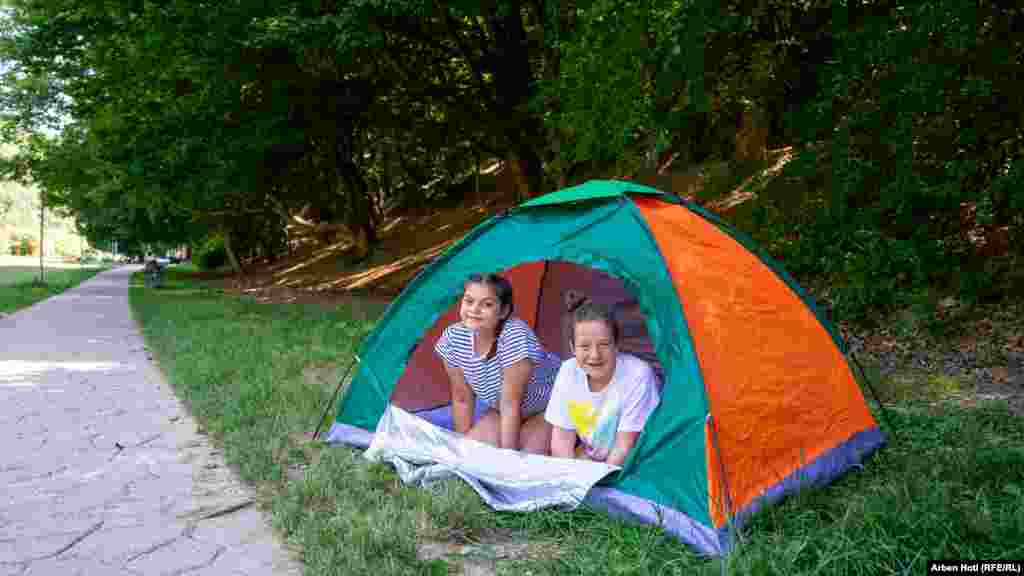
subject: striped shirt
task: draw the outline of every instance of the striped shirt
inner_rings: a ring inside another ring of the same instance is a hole
[[[467,383],[479,399],[495,410],[499,409],[504,369],[525,358],[529,358],[534,366],[521,403],[522,415],[526,416],[541,412],[546,408],[561,360],[558,356],[545,351],[530,326],[522,320],[514,317],[506,321],[496,344],[497,350],[493,358],[485,358],[486,352],[478,355],[474,348],[473,332],[461,322],[450,325],[445,329],[435,346],[435,352],[451,367],[461,369]]]

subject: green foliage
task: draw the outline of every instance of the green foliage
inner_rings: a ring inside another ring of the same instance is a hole
[[[14,205],[14,198],[9,195],[6,191],[0,190],[0,220],[5,220],[8,213],[10,212]]]
[[[895,237],[885,232],[872,212],[859,210],[852,215],[834,207],[838,199],[824,197],[822,188],[813,188],[811,196],[795,199],[783,198],[765,198],[753,203],[747,220],[736,222],[774,257],[783,262],[787,270],[797,278],[810,279],[823,286],[821,295],[835,320],[865,320],[873,312],[884,312],[909,303],[912,295],[926,289],[948,272],[946,266],[950,259],[945,247],[922,228],[907,237]],[[786,167],[781,181],[791,178],[813,179],[821,167],[806,157]]]
[[[32,237],[28,235],[22,235],[19,242],[18,247],[19,253],[23,255],[30,255],[34,250],[34,242]]]
[[[194,250],[193,258],[200,268],[204,270],[211,270],[219,268],[227,264],[227,254],[223,237],[221,236],[212,236]]]
[[[952,288],[961,299],[971,305],[997,301],[1003,298],[1012,298],[1018,293],[1014,288],[1014,277],[1021,273],[1017,260],[1019,256],[978,258],[967,261],[962,261],[952,264],[950,270]]]
[[[623,10],[611,2],[593,2],[581,11],[579,29],[570,42],[565,42],[562,51],[561,77],[544,89],[549,92],[541,96],[558,98],[562,113],[550,117],[551,123],[556,129],[573,135],[563,148],[564,160],[576,162],[587,160],[613,161],[621,156],[632,137],[632,130],[651,118],[651,102],[643,86],[640,67],[644,52],[642,39],[645,32],[642,12],[638,13],[636,8]]]
[[[545,122],[564,138],[558,149],[562,164],[587,161],[619,162],[622,173],[634,173],[645,163],[649,174],[653,154],[669,143],[685,165],[709,158],[730,159],[739,115],[746,111],[772,123],[781,138],[788,138],[794,129],[781,123],[784,115],[800,109],[816,94],[812,71],[829,56],[819,45],[831,36],[830,4],[782,1],[721,3],[713,0],[622,2],[598,0],[579,4],[573,32],[557,40],[561,63],[559,77],[542,82],[538,102],[546,103]]]
[[[471,174],[479,156],[523,159],[531,188],[539,193],[588,164],[610,167],[619,175],[649,175],[655,155],[670,146],[684,166],[709,160],[730,161],[739,120],[747,112],[766,120],[777,143],[795,143],[802,158],[826,151],[831,168],[826,197],[785,221],[800,220],[800,229],[760,230],[788,264],[851,284],[836,302],[841,313],[856,316],[899,299],[890,292],[918,288],[931,277],[920,268],[944,268],[967,256],[959,211],[975,205],[973,226],[1010,230],[1010,245],[1024,251],[1024,93],[1017,89],[1017,69],[1024,64],[1024,10],[998,2],[865,3],[777,0],[678,0],[430,4],[418,0],[315,3],[279,0],[254,6],[224,2],[198,10],[192,5],[89,0],[20,0],[2,14],[0,56],[7,62],[0,87],[4,139],[23,148],[0,167],[9,178],[32,179],[44,191],[47,203],[75,215],[79,229],[94,244],[184,243],[227,229],[236,252],[271,256],[285,248],[285,227],[340,221],[372,242],[382,215],[392,209],[429,207]],[[966,294],[987,292],[971,280],[963,285]],[[982,284],[1000,286],[996,269]]]
[[[70,119],[36,161],[24,164],[60,204],[77,214],[91,241],[182,242],[219,229],[239,229],[256,245],[276,245],[289,218],[300,211],[315,214],[314,221],[342,221],[373,239],[378,209],[390,203],[417,205],[424,191],[465,171],[475,148],[503,158],[511,151],[522,157],[541,143],[525,136],[523,129],[539,123],[522,105],[532,83],[530,54],[518,40],[524,20],[503,2],[484,8],[464,2],[438,9],[416,1],[383,3],[371,1],[323,4],[284,0],[253,6],[226,3],[197,10],[187,3],[155,4],[24,0],[4,14],[9,33],[0,49],[12,64],[4,81],[12,135],[38,131],[34,113],[56,111],[65,100],[34,98],[27,80],[40,79],[39,86],[56,86],[70,98]],[[245,230],[254,213],[273,221],[278,230],[262,229],[255,239]]]
[[[849,18],[834,30],[835,58],[820,70],[822,90],[798,121],[808,143],[827,137],[832,171],[830,196],[824,200],[811,228],[801,230],[803,246],[786,251],[796,269],[822,268],[831,273],[840,268],[851,283],[847,300],[854,310],[894,300],[899,289],[920,289],[934,272],[953,271],[971,252],[964,238],[969,228],[980,226],[1010,227],[1019,240],[1024,229],[1020,214],[1024,149],[1024,127],[1020,113],[1024,108],[1013,70],[1024,62],[1024,40],[1012,30],[1024,22],[1024,11],[990,3],[966,4],[949,0],[935,3],[899,5],[890,10],[865,6],[840,13]],[[964,294],[979,294],[998,280],[983,269],[980,274],[965,275]],[[962,220],[963,206],[976,206],[974,221]],[[813,163],[818,148],[809,146],[802,153]],[[871,256],[870,250],[886,251],[884,255]]]

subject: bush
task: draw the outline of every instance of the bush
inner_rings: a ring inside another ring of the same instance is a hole
[[[227,253],[224,244],[223,238],[219,236],[215,236],[208,239],[195,251],[194,260],[201,269],[208,270],[219,268],[227,263]]]
[[[926,287],[945,271],[949,271],[950,255],[923,229],[909,238],[896,238],[886,234],[874,221],[871,214],[864,214],[845,223],[832,217],[824,207],[814,202],[798,217],[786,213],[771,202],[757,204],[751,216],[752,235],[798,279],[823,281],[826,285],[825,295],[835,320],[865,320],[874,312],[885,313],[906,304],[908,296]]]
[[[31,237],[27,235],[23,235],[21,238],[20,247],[20,251],[21,255],[35,255],[36,251],[36,241]]]

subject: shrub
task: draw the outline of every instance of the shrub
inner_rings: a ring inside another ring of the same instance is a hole
[[[776,258],[798,279],[824,281],[827,287],[825,291],[835,320],[865,320],[873,311],[884,313],[906,304],[908,296],[928,286],[944,271],[948,272],[950,256],[924,229],[908,238],[898,238],[886,234],[868,212],[842,222],[819,203],[812,202],[799,214],[789,214],[771,202],[757,204],[751,214],[752,236]]]
[[[34,255],[36,242],[31,236],[27,235],[22,235],[20,239],[19,251],[20,255]]]
[[[206,270],[210,270],[218,268],[227,263],[227,254],[222,236],[214,236],[209,238],[195,251],[194,258],[200,268]]]

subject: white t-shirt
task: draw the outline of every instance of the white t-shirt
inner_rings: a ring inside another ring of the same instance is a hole
[[[647,419],[659,403],[660,397],[654,372],[647,363],[632,355],[620,352],[617,356],[615,371],[609,385],[599,393],[594,393],[590,389],[585,372],[579,367],[574,357],[563,362],[556,377],[550,400],[545,413],[545,419],[554,426],[574,431],[582,441],[589,457],[594,460],[604,461],[614,446],[617,432],[636,432],[642,430]]]

